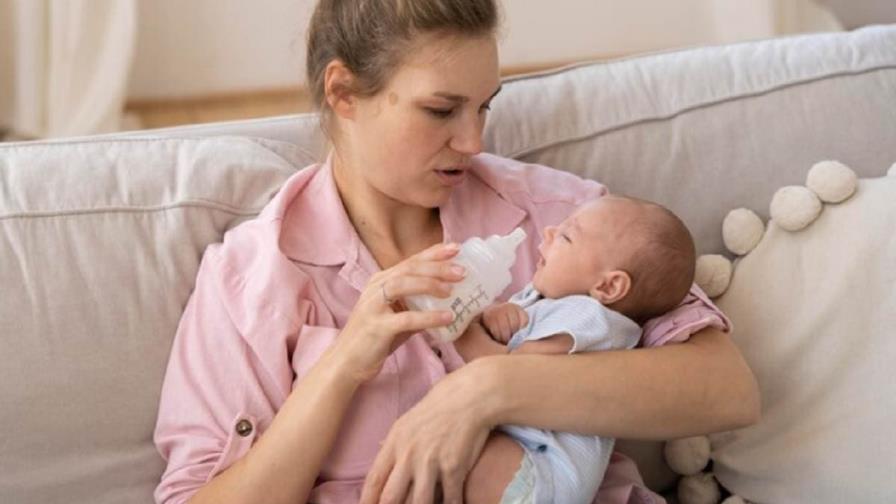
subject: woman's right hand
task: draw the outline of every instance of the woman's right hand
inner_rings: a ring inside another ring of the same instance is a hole
[[[455,315],[450,311],[407,311],[401,301],[404,297],[423,294],[443,298],[449,296],[454,284],[466,276],[463,267],[450,261],[458,254],[459,245],[452,243],[435,245],[410,257],[390,268],[372,275],[355,306],[347,322],[329,353],[360,381],[371,379],[378,374],[386,358],[413,334],[424,329],[448,325]]]

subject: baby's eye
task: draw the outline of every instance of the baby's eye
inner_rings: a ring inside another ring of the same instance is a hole
[[[444,109],[440,108],[435,108],[427,107],[426,110],[429,114],[437,118],[443,119],[451,117],[454,113],[455,109],[453,108]]]
[[[571,243],[571,239],[570,238],[567,234],[563,233],[561,236],[566,242]]]

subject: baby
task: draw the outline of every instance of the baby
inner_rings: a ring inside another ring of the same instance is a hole
[[[688,293],[694,279],[695,249],[690,233],[680,219],[661,205],[626,197],[606,196],[584,204],[558,226],[547,226],[539,251],[541,256],[531,283],[507,302],[489,307],[454,344],[467,362],[482,356],[507,353],[570,353],[630,348],[637,344],[641,335],[641,324],[676,307]],[[472,501],[493,502],[498,494],[502,503],[591,503],[603,478],[614,443],[613,439],[508,425],[500,428],[523,448],[522,464],[508,484],[494,481],[494,475],[503,473],[496,467],[489,467],[484,455],[468,477],[466,493]],[[483,481],[493,488],[472,488]]]

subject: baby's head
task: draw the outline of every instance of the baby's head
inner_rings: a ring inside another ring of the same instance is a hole
[[[534,287],[547,298],[556,298],[576,294],[589,295],[609,307],[640,323],[671,310],[683,300],[693,283],[696,253],[692,237],[683,222],[669,210],[657,204],[632,198],[609,195],[584,204],[558,226],[550,226],[545,229],[543,243],[538,247],[541,256],[533,281]]]

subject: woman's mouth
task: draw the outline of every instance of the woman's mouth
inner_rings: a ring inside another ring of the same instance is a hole
[[[448,169],[444,169],[436,170],[436,173],[440,181],[446,185],[453,186],[460,184],[465,180],[467,170],[458,168],[450,168]]]

